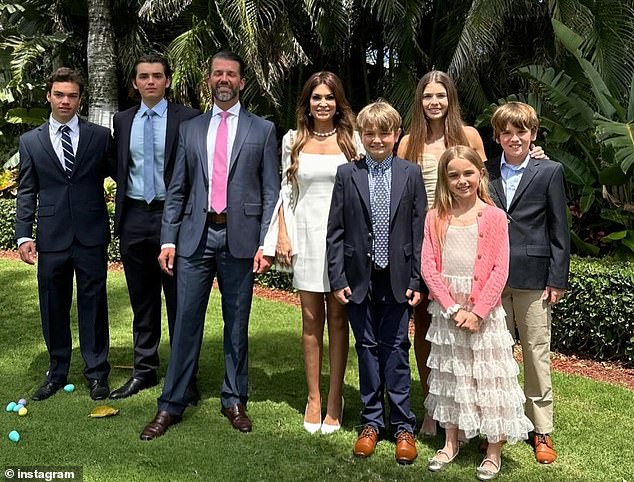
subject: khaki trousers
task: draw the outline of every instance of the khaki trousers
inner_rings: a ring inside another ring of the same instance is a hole
[[[511,334],[515,337],[517,330],[522,348],[524,364],[524,390],[526,398],[525,413],[534,425],[536,433],[547,434],[553,432],[553,394],[551,378],[550,346],[551,336],[551,309],[549,304],[541,299],[544,290],[525,290],[506,287],[503,292],[502,299],[503,307],[507,314],[507,326]]]

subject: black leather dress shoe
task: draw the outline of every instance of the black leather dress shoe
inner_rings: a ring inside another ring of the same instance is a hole
[[[140,439],[148,441],[163,435],[169,427],[177,423],[181,420],[180,416],[172,415],[166,411],[159,410],[152,421],[146,425],[144,429],[140,435]]]
[[[246,409],[242,403],[237,404],[230,407],[223,407],[220,412],[227,418],[228,418],[233,428],[242,432],[252,432],[252,425],[251,421],[246,413]]]
[[[200,394],[197,387],[196,382],[191,382],[187,387],[185,393],[184,400],[188,406],[196,406],[201,399]]]
[[[64,384],[46,381],[34,392],[32,396],[32,400],[37,401],[41,401],[47,399],[54,394],[64,386]]]
[[[111,392],[109,398],[112,399],[120,399],[129,397],[136,394],[140,391],[157,385],[157,380],[147,380],[139,378],[132,377],[121,387]]]
[[[102,400],[107,398],[110,392],[109,386],[107,380],[93,379],[88,381],[88,386],[90,390],[90,397],[94,400]]]

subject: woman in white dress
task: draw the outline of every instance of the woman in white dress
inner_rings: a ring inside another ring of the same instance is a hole
[[[283,137],[282,154],[282,182],[279,207],[272,221],[265,245],[265,253],[270,252],[271,239],[276,239],[275,253],[278,264],[293,266],[293,285],[299,292],[302,314],[302,334],[308,395],[304,418],[304,428],[309,432],[333,433],[341,427],[344,404],[342,390],[349,345],[348,324],[345,308],[334,299],[329,287],[326,257],[326,233],[329,209],[337,167],[358,156],[360,143],[354,129],[354,115],[344,93],[340,79],[334,73],[324,71],[313,74],[305,84],[296,105],[297,130],[291,130]],[[326,319],[328,323],[330,373],[330,382],[325,415],[322,422],[320,381],[323,353],[323,336]]]

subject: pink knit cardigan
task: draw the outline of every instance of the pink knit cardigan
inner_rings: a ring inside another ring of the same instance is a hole
[[[478,214],[477,218],[478,230],[478,244],[473,276],[472,290],[469,300],[473,307],[472,312],[481,318],[486,318],[492,309],[501,304],[501,294],[506,283],[508,275],[509,256],[508,223],[505,212],[494,206],[486,205]],[[445,311],[456,304],[451,295],[442,277],[442,250],[436,234],[436,212],[433,208],[427,213],[424,231],[421,268],[424,279],[430,292],[429,298],[438,302]],[[444,236],[448,227],[448,223],[442,223],[440,227]]]

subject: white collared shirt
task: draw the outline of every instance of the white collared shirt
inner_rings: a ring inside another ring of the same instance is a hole
[[[79,142],[79,120],[77,115],[74,115],[65,125],[56,120],[55,120],[52,115],[49,118],[49,136],[55,152],[63,168],[65,168],[65,161],[61,138],[62,133],[58,130],[63,124],[70,128],[69,136],[70,135],[74,155],[76,156]]]
[[[212,110],[212,117],[208,128],[207,137],[207,159],[210,187],[211,189],[211,176],[213,172],[214,155],[217,130],[221,119],[220,113],[223,111],[215,104]],[[233,145],[235,140],[241,106],[240,102],[238,102],[227,111],[230,114],[227,118],[228,137],[227,156],[227,175],[228,177]],[[208,206],[210,210],[212,206]]]

